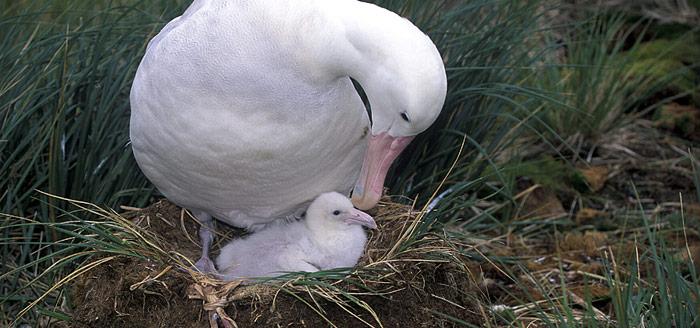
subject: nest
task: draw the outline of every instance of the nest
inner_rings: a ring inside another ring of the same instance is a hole
[[[475,277],[467,263],[447,237],[429,232],[419,213],[408,206],[385,201],[372,213],[379,228],[371,232],[365,254],[354,271],[333,271],[291,275],[250,286],[241,286],[236,282],[223,282],[190,270],[192,260],[197,259],[201,248],[197,243],[197,223],[183,210],[164,200],[142,210],[133,210],[122,215],[133,228],[134,244],[144,246],[138,252],[140,256],[115,256],[77,278],[73,285],[71,298],[74,304],[72,327],[280,327],[293,326],[390,327],[453,326],[456,319],[474,322],[478,313],[468,295],[476,288]],[[213,249],[217,250],[229,240],[240,236],[242,232],[220,224],[217,230],[221,233]]]

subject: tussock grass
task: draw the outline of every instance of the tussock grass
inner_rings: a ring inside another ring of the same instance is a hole
[[[594,143],[605,134],[628,124],[634,116],[626,115],[638,111],[647,113],[660,103],[655,102],[649,109],[647,99],[677,83],[683,83],[693,66],[688,67],[677,61],[669,59],[682,47],[687,38],[667,42],[664,48],[651,51],[650,43],[642,43],[648,32],[649,22],[641,21],[629,25],[626,15],[600,13],[577,25],[573,25],[560,31],[562,58],[558,64],[543,67],[533,78],[541,89],[553,91],[560,102],[549,102],[542,105],[541,118],[543,125],[540,129],[549,132],[547,138],[554,141],[563,138],[573,149],[580,149],[583,142]],[[693,87],[685,86],[686,91],[693,92]]]
[[[2,266],[3,279],[0,288],[5,314],[15,314],[17,309],[7,304],[25,304],[39,295],[30,288],[21,290],[22,296],[15,296],[25,283],[33,281],[55,263],[53,257],[65,256],[76,250],[65,242],[71,235],[66,232],[81,228],[83,217],[60,229],[56,225],[70,219],[60,214],[66,203],[59,198],[47,198],[35,191],[41,190],[55,194],[114,206],[122,202],[138,206],[147,202],[153,190],[137,168],[128,145],[128,93],[132,77],[147,41],[169,17],[179,10],[176,2],[165,1],[143,4],[108,2],[87,6],[85,2],[69,1],[46,3],[39,1],[24,1],[3,6],[0,15],[0,66],[4,72],[0,78],[0,211],[11,215],[3,219]],[[32,221],[17,222],[18,217],[29,217]],[[52,274],[45,274],[42,278],[52,280]]]
[[[49,209],[38,204],[33,198],[35,188],[55,194],[113,205],[126,202],[133,204],[143,204],[152,191],[136,166],[128,146],[128,121],[129,117],[128,94],[132,78],[148,39],[174,11],[164,2],[149,5],[107,6],[103,9],[85,10],[83,6],[73,7],[72,2],[63,2],[66,8],[59,4],[44,6],[39,2],[32,2],[28,8],[11,6],[3,11],[0,60],[4,74],[0,78],[0,112],[3,118],[0,133],[0,185],[5,187],[0,199],[3,211],[17,214],[41,210],[43,218],[53,220]]]

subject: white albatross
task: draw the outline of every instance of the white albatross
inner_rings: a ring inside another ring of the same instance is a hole
[[[135,158],[147,178],[171,201],[190,210],[203,225],[200,233],[204,251],[196,266],[207,272],[214,268],[208,254],[212,238],[212,217],[237,227],[255,229],[280,218],[299,216],[314,197],[329,190],[347,193],[354,187],[352,201],[360,210],[374,207],[381,196],[385,176],[392,162],[417,134],[427,129],[439,115],[446,96],[446,75],[441,57],[433,42],[408,20],[377,6],[353,0],[195,0],[183,15],[172,20],[149,43],[132,85],[130,135]],[[364,88],[371,106],[372,125],[352,82],[352,77]]]
[[[259,277],[274,277],[290,272],[312,272],[329,269],[354,267],[362,255],[368,238],[362,226],[375,229],[377,225],[371,216],[354,208],[348,198],[336,192],[322,194],[314,200],[308,208],[306,218],[297,222],[274,224],[245,238],[232,241],[223,248],[215,263],[219,269],[218,277],[225,280],[244,279]]]

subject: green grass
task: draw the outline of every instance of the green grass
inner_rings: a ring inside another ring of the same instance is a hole
[[[22,13],[12,14],[4,13],[0,22],[2,33],[0,60],[4,73],[0,80],[0,109],[3,118],[0,139],[0,185],[4,186],[0,200],[3,211],[17,214],[35,211],[40,207],[33,197],[36,189],[113,206],[125,202],[132,204],[144,204],[152,190],[136,166],[128,146],[128,125],[129,113],[128,94],[132,78],[148,40],[175,11],[163,1],[146,8],[142,6],[118,6],[103,10],[65,9],[59,12],[43,8],[23,8]]]
[[[695,264],[689,248],[685,219],[681,211],[682,220],[661,231],[652,226],[651,218],[644,214],[641,215],[644,231],[638,236],[645,247],[640,252],[637,259],[633,259],[628,267],[622,269],[614,263],[610,263],[610,274],[605,277],[612,290],[611,295],[618,327],[700,327],[700,321],[697,316],[700,309],[700,287]],[[683,242],[675,248],[669,245],[667,239],[674,234],[681,236]],[[684,254],[689,257],[683,259]]]
[[[688,68],[682,64],[668,59],[669,53],[675,53],[672,46],[653,53],[649,51],[649,44],[643,42],[649,23],[642,20],[630,25],[624,15],[617,14],[611,16],[600,14],[576,25],[560,30],[562,46],[559,57],[565,56],[563,63],[559,58],[549,65],[545,63],[532,78],[539,88],[553,92],[562,105],[550,102],[542,104],[540,115],[543,125],[540,130],[551,129],[548,138],[553,140],[564,138],[571,145],[575,145],[583,140],[594,142],[603,135],[627,124],[629,119],[626,115],[642,106],[645,100],[668,87],[670,83],[684,73],[688,74]],[[670,60],[673,64],[663,66],[663,60]],[[673,45],[678,45],[684,40],[677,40]]]
[[[630,24],[626,16],[585,14],[584,20],[556,27],[549,26],[541,3],[534,1],[482,0],[459,1],[385,0],[376,2],[411,19],[434,39],[446,61],[449,88],[444,111],[434,126],[416,139],[398,161],[387,181],[392,193],[418,198],[418,205],[426,203],[435,192],[444,192],[433,210],[411,230],[396,252],[422,246],[426,236],[441,232],[446,221],[451,235],[467,244],[513,233],[523,239],[550,236],[560,229],[577,229],[570,219],[511,221],[517,177],[538,173],[538,183],[558,185],[565,179],[579,179],[561,172],[548,176],[542,172],[563,170],[550,158],[522,162],[520,155],[529,154],[534,141],[546,149],[570,148],[576,142],[587,142],[624,124],[628,113],[659,104],[649,98],[671,82],[678,93],[697,96],[693,83],[697,66],[681,63],[698,49],[685,49],[684,39],[626,44],[627,37],[650,26],[645,22]],[[145,206],[156,192],[136,167],[128,142],[129,90],[134,73],[147,43],[167,21],[184,10],[186,1],[53,1],[3,1],[0,10],[0,120],[0,214],[0,253],[0,314],[0,324],[11,322],[28,304],[39,301],[22,319],[34,323],[44,316],[66,321],[68,315],[56,307],[67,294],[60,282],[74,277],[76,267],[89,268],[99,256],[167,257],[159,248],[108,211],[85,205],[79,213],[61,196],[115,208],[122,204]],[[606,263],[608,273],[603,279],[614,292],[610,296],[614,321],[601,322],[590,298],[578,303],[571,300],[566,286],[538,286],[549,299],[523,311],[540,324],[554,327],[659,326],[674,322],[679,327],[697,326],[698,274],[676,259],[677,245],[669,246],[664,231],[656,230],[644,213],[636,214],[644,233],[633,236],[646,246],[638,258],[622,267],[612,261]],[[465,246],[463,255],[472,260],[508,267],[512,276],[533,274],[521,265],[522,257],[497,255],[498,246],[490,244],[484,252]],[[338,275],[329,274],[300,281],[302,285],[334,290],[343,302],[363,308],[366,304],[326,282]],[[484,320],[492,325],[522,326],[521,312],[510,309],[489,312]],[[561,50],[552,33],[565,29],[566,60],[555,56]],[[495,304],[483,295],[475,295],[475,300],[487,306]],[[676,222],[669,231],[687,231]],[[694,170],[700,198],[700,172]],[[644,64],[665,60],[663,67]],[[36,190],[60,196],[50,198]],[[517,284],[524,291],[532,286]],[[689,154],[695,169],[698,162]],[[535,300],[524,298],[523,305]]]
[[[401,157],[388,179],[388,185],[394,193],[426,200],[437,186],[455,160],[457,165],[450,179],[458,181],[471,181],[477,179],[493,159],[507,147],[524,128],[522,119],[516,118],[512,113],[519,112],[526,116],[530,109],[518,102],[515,98],[536,99],[544,98],[543,94],[523,86],[523,78],[534,63],[541,59],[543,45],[529,42],[542,28],[539,23],[541,13],[536,2],[502,1],[467,1],[446,12],[435,2],[410,1],[399,12],[413,20],[433,38],[446,61],[448,80],[448,94],[443,112],[434,126],[416,138],[405,152],[413,155]],[[454,159],[464,139],[467,143],[460,158]],[[398,8],[397,4],[405,1],[387,1],[388,7]]]
[[[146,203],[153,190],[138,169],[128,146],[129,90],[132,78],[148,39],[154,35],[163,24],[180,9],[171,1],[151,2],[147,5],[109,5],[108,1],[92,8],[79,1],[48,3],[27,1],[25,6],[4,4],[0,19],[0,65],[4,73],[0,78],[0,204],[0,211],[14,216],[2,218],[2,226],[0,251],[3,259],[0,295],[14,295],[25,283],[39,281],[44,288],[69,268],[53,266],[60,256],[66,256],[77,250],[62,243],[67,234],[54,226],[66,219],[59,217],[65,202],[44,197],[37,190],[113,206],[123,202],[138,206]],[[14,314],[20,309],[10,304],[24,304],[42,294],[40,290],[32,289],[19,296],[3,297],[3,314]],[[32,223],[19,223],[17,217],[32,217]],[[35,280],[46,268],[53,268],[51,273]],[[79,262],[72,262],[69,267],[75,267]]]

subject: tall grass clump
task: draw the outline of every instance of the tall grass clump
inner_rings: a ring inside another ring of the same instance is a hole
[[[113,206],[123,203],[144,205],[153,191],[135,164],[128,144],[129,90],[132,78],[147,42],[168,19],[181,10],[183,1],[119,2],[99,1],[90,6],[81,1],[65,1],[55,2],[25,1],[14,3],[4,2],[0,14],[0,90],[0,213],[8,214],[1,218],[0,303],[3,315],[15,314],[18,307],[33,299],[76,264],[56,266],[64,258],[77,249],[69,247],[63,241],[71,236],[54,225],[65,219],[60,214],[65,202],[57,198],[47,199],[35,191],[42,190],[51,193]],[[45,275],[41,273],[50,268],[53,274]],[[22,289],[26,286],[35,286],[39,289]],[[22,222],[19,217],[32,218]]]
[[[0,185],[3,192],[0,196],[0,210],[17,214],[36,211],[38,203],[32,200],[35,189],[109,205],[121,203],[143,204],[152,191],[133,160],[128,144],[129,88],[147,41],[167,19],[175,14],[176,2],[152,2],[148,5],[110,6],[106,3],[95,7],[106,7],[98,10],[81,10],[84,6],[75,1],[78,9],[73,9],[73,2],[64,2],[42,7],[38,2],[26,2],[28,7],[7,6],[0,21],[1,37],[0,64],[4,73],[0,78],[0,108],[2,128],[0,132]]]
[[[570,145],[578,146],[583,140],[594,142],[603,135],[625,125],[632,116],[626,114],[640,112],[647,113],[663,99],[657,94],[679,84],[688,94],[693,92],[686,82],[692,72],[692,67],[688,67],[679,61],[670,61],[683,48],[686,38],[665,42],[665,48],[650,52],[650,43],[641,42],[648,37],[650,22],[641,20],[631,22],[628,16],[618,13],[594,12],[580,22],[576,22],[554,29],[550,37],[560,37],[560,55],[551,62],[542,64],[536,75],[532,76],[533,81],[540,89],[549,91],[559,102],[545,102],[540,109],[541,129],[553,140],[562,138]]]
[[[654,37],[650,29],[656,27],[656,22],[635,18],[619,12],[587,11],[582,7],[577,19],[555,27],[544,34],[558,47],[558,55],[547,62],[543,62],[532,77],[533,84],[559,101],[546,101],[538,110],[538,128],[548,139],[557,142],[563,141],[570,146],[579,147],[583,141],[594,143],[603,135],[627,124],[634,119],[647,114],[662,104],[683,97],[695,97],[698,91],[697,83],[698,53],[690,44],[696,40],[693,28],[673,39],[649,39]]]

